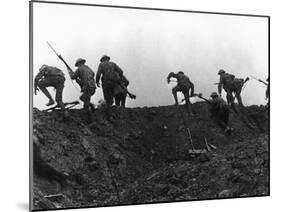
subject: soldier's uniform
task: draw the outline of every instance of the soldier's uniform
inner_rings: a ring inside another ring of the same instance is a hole
[[[241,93],[244,82],[244,80],[242,79],[236,79],[234,75],[226,73],[224,70],[220,70],[218,73],[220,76],[220,80],[218,86],[218,92],[221,96],[222,88],[223,88],[227,94],[226,96],[228,104],[230,104],[234,106],[234,100],[233,93],[234,93],[239,105],[243,107],[242,99],[241,97]]]
[[[176,74],[172,72],[168,75],[167,79],[168,83],[170,82],[170,78],[176,78],[177,80],[177,86],[176,86],[172,89],[172,93],[174,97],[176,105],[177,104],[178,104],[177,92],[182,92],[184,96],[187,108],[188,108],[188,112],[190,112],[190,99],[189,101],[190,96],[194,96],[194,86],[190,79],[181,71]],[[190,94],[189,91],[189,90],[191,90]]]
[[[65,109],[64,106],[62,99],[62,95],[64,86],[65,78],[64,73],[59,69],[58,68],[46,65],[44,65],[39,69],[39,73],[36,75],[35,80],[35,89],[37,89],[37,87],[46,95],[49,100],[48,104],[47,102],[47,107],[55,103],[52,97],[47,89],[47,87],[54,87],[56,91],[56,94],[55,99],[57,103],[61,108],[63,110]]]
[[[212,98],[210,108],[210,112],[211,118],[214,118],[220,126],[223,129],[227,132],[228,132],[232,129],[228,127],[229,117],[230,111],[228,106],[226,102],[220,97],[218,95],[215,91],[211,95]]]
[[[115,103],[117,106],[121,106],[125,107],[127,93],[127,89],[126,89],[129,84],[129,82],[127,78],[123,75],[120,78],[120,85],[116,86],[114,90],[114,95]]]
[[[123,74],[123,72],[121,68],[113,62],[109,61],[111,59],[107,56],[103,56],[100,61],[102,62],[99,65],[96,77],[96,81],[99,86],[100,77],[101,77],[103,93],[106,104],[110,106],[113,104],[114,96],[114,90],[120,83],[121,78],[120,78]]]
[[[95,75],[93,71],[92,71],[90,67],[84,64],[86,62],[85,60],[80,58],[76,61],[75,66],[79,66],[78,67],[75,72],[71,74],[71,78],[79,81],[79,84],[81,88],[82,95],[80,96],[80,100],[84,102],[84,109],[88,111],[92,108],[93,110],[93,106],[91,103],[91,98],[94,94],[96,90],[96,85],[94,77]]]

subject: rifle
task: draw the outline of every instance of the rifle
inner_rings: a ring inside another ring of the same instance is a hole
[[[118,82],[117,85],[119,85],[125,92],[126,90],[126,95],[130,96],[128,97],[132,99],[136,99],[136,95],[133,94],[128,91],[127,87],[123,84],[121,83],[123,82]]]
[[[202,93],[198,93],[200,94],[195,94],[191,97],[198,97],[204,100],[208,103],[211,104],[211,102],[207,99],[203,97],[202,98]],[[185,99],[181,99],[183,100],[181,102],[185,101]]]
[[[72,102],[64,103],[64,106],[72,105],[66,109],[69,109],[79,104],[79,101],[74,101]],[[55,105],[55,106],[48,108],[42,111],[47,112],[53,110],[54,110],[60,107],[59,105]]]
[[[251,75],[252,78],[262,83],[267,86],[269,84],[267,83],[262,80],[255,77]]]
[[[72,79],[71,77],[74,73],[74,72],[66,62],[61,55],[59,55],[51,45],[48,41],[47,43],[48,45],[57,56],[65,65],[66,66],[71,79]],[[81,84],[79,80],[77,78],[76,81],[79,85],[81,88]],[[75,88],[77,89],[74,84],[72,80],[71,81],[72,83]]]
[[[130,97],[128,98],[135,99],[136,99],[136,95],[133,94],[129,92],[125,86],[120,83],[120,85],[126,92],[126,94]]]

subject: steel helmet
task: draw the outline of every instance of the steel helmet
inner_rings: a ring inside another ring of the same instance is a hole
[[[82,58],[78,58],[75,63],[75,66],[78,66],[78,64],[83,63],[83,65],[86,61],[86,60]]]
[[[40,71],[46,68],[48,66],[45,64],[40,67],[42,68],[39,68],[39,72]]]
[[[105,60],[110,60],[110,57],[106,55],[103,55],[100,60],[100,62],[103,62]]]
[[[215,98],[213,97],[218,97],[218,96],[217,92],[212,92],[210,96],[210,97]]]
[[[222,69],[220,69],[218,73],[218,75],[225,73],[226,72]]]
[[[180,71],[179,70],[178,74],[184,74],[184,72]]]

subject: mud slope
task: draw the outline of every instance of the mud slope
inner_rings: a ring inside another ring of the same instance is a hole
[[[102,108],[93,113],[94,122],[88,123],[85,114],[82,110],[70,110],[70,116],[69,120],[63,120],[60,111],[44,112],[34,109],[33,115],[34,149],[34,201],[35,209],[111,205],[119,204],[142,203],[161,201],[189,200],[222,197],[268,195],[268,112],[265,107],[252,106],[247,108],[244,117],[231,113],[231,126],[235,129],[235,133],[227,137],[220,128],[209,118],[207,104],[200,102],[193,105],[195,115],[188,117],[183,106],[169,106],[146,108],[113,108],[112,117],[109,122]],[[187,153],[191,148],[187,128],[189,129],[195,149],[206,149],[205,139],[218,148],[195,157]]]

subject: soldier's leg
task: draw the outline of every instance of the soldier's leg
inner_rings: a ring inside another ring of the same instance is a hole
[[[178,86],[177,86],[173,88],[172,91],[173,97],[174,95],[175,104],[178,105],[177,91],[178,92],[180,91],[180,87]]]
[[[226,95],[227,102],[230,106],[231,105],[234,103],[234,99],[231,91],[229,90],[226,91],[227,94]]]
[[[238,103],[240,107],[244,107],[243,103],[242,102],[241,93],[241,89],[239,89],[239,90],[235,92],[235,95],[237,99]]]
[[[96,87],[92,87],[90,88],[89,89],[90,94],[90,98],[89,102],[91,111],[94,112],[95,111],[95,107],[94,104],[91,103],[91,97],[95,94],[96,90]]]
[[[38,84],[39,89],[42,91],[49,100],[49,102],[45,105],[49,106],[55,103],[52,97],[46,87],[54,86],[53,82],[51,81],[53,80],[47,79],[43,79],[39,81]]]
[[[121,101],[120,94],[116,95],[114,99],[115,99],[115,102],[116,106],[120,106],[121,105]]]
[[[106,102],[107,105],[111,106],[113,103],[113,88],[109,85],[105,85],[107,84],[103,85],[103,90],[104,98]]]
[[[188,90],[183,92],[185,99],[185,105],[187,109],[188,114],[192,113],[191,112],[191,107],[190,109],[191,105],[189,97],[189,90]]]
[[[56,88],[56,95],[55,99],[57,103],[58,107],[59,106],[64,112],[65,108],[62,98],[64,86],[65,79],[63,78],[58,78],[57,84],[55,88]]]
[[[238,112],[235,105],[234,101],[234,97],[233,96],[232,91],[228,90],[227,93],[227,98],[228,104],[230,104],[232,108],[235,113],[239,113]]]
[[[84,106],[83,106],[86,111],[89,111],[90,109],[90,101],[91,97],[89,93],[88,92],[84,92],[83,94]]]
[[[121,106],[125,107],[126,101],[126,94],[123,94],[121,100]]]

